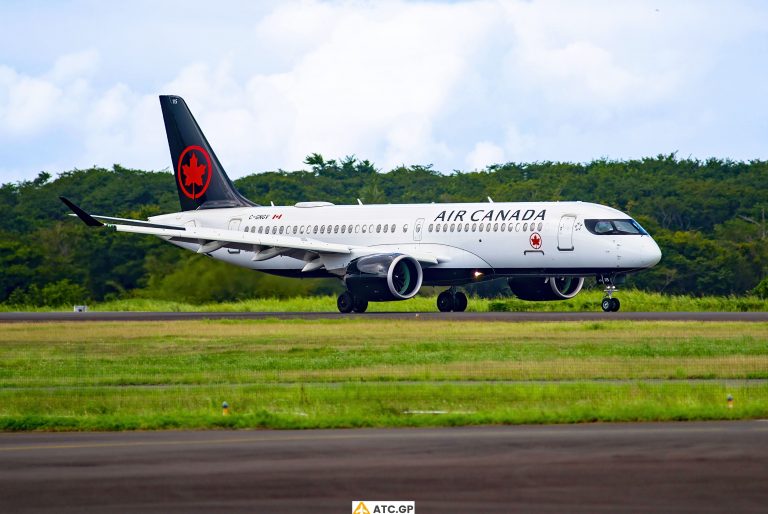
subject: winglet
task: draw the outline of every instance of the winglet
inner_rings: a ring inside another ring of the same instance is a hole
[[[90,215],[65,197],[59,196],[60,200],[69,208],[87,225],[92,227],[103,226],[103,224],[95,219]]]

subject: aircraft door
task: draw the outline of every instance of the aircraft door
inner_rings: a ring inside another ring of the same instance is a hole
[[[415,221],[413,236],[415,241],[421,241],[422,239],[422,231],[424,222],[424,218],[420,218]]]
[[[234,231],[238,231],[241,221],[240,219],[231,219],[229,223],[229,230]],[[238,249],[228,248],[228,253],[232,254],[236,254],[240,253],[240,249]]]
[[[558,230],[558,250],[563,251],[574,251],[573,240],[573,228],[576,216],[572,215],[565,215],[561,217]]]

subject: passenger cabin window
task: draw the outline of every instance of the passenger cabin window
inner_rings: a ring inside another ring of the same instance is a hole
[[[584,222],[586,229],[595,235],[648,235],[646,231],[634,220],[630,219],[616,220],[601,220],[589,219]]]

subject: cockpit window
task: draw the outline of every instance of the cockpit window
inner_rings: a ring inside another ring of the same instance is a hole
[[[614,220],[593,220],[585,220],[585,227],[592,233],[598,235],[648,235],[646,231],[634,220],[630,219]]]
[[[596,221],[596,222],[592,231],[598,234],[612,233],[614,229],[612,223],[609,221]]]

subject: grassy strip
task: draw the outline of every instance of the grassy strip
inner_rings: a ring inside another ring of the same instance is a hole
[[[567,384],[445,384],[346,384],[335,387],[316,385],[183,388],[144,390],[111,388],[14,394],[10,391],[0,391],[0,430],[119,430],[185,428],[276,428],[280,429],[358,427],[441,426],[489,424],[560,423],[609,421],[711,420],[716,419],[760,418],[768,415],[768,384],[729,386],[719,384],[616,384],[571,383]],[[222,401],[230,402],[231,414],[223,417],[220,405]],[[735,408],[727,409],[726,398],[729,393],[735,398]]]
[[[119,323],[12,324],[0,334],[0,387],[51,387],[55,386],[284,383],[356,381],[547,380],[615,379],[768,378],[768,324],[660,322],[494,323],[343,319],[288,323],[274,320],[250,322],[198,321],[131,324],[131,332]]]
[[[391,321],[362,318],[308,321],[192,321],[131,323],[129,330],[122,323],[24,323],[4,325],[0,335],[0,430],[65,430],[246,427],[290,428],[451,425],[467,424],[746,418],[768,416],[768,382],[748,380],[768,377],[768,323],[610,322],[525,323],[443,322],[424,320]],[[648,382],[644,379],[672,379],[713,378],[714,382]],[[729,393],[736,397],[736,409],[727,409],[724,400]],[[220,404],[229,401],[233,414],[221,416]],[[726,385],[724,379],[739,379],[741,383]],[[624,380],[628,383],[604,383],[605,379]],[[543,383],[513,382],[532,379]],[[441,415],[417,412],[442,411]]]
[[[301,297],[286,299],[269,298],[197,305],[188,303],[146,299],[130,299],[93,304],[88,307],[96,311],[146,311],[181,312],[336,312],[336,298],[329,296],[318,297]],[[653,312],[683,312],[718,311],[731,312],[768,310],[768,299],[761,299],[755,296],[703,297],[678,296],[633,290],[622,290],[618,294],[622,302],[622,311]],[[579,312],[598,310],[603,294],[600,290],[585,290],[572,300],[549,302],[527,302],[513,298],[494,300],[475,298],[470,299],[468,310],[476,312],[499,311],[524,312],[547,311]],[[419,296],[408,301],[375,303],[369,304],[369,312],[436,312],[436,300],[434,296]],[[0,305],[0,311],[37,311],[70,310],[72,306],[53,307]]]

